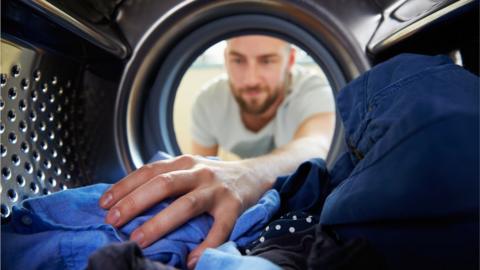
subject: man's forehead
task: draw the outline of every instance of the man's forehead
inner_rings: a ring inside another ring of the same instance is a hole
[[[249,35],[247,36],[241,36],[233,38],[227,40],[227,49],[234,52],[244,54],[269,54],[278,52],[279,50],[283,50],[288,43],[283,40],[269,36],[259,35]]]

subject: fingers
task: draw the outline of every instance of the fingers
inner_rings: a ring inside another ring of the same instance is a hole
[[[144,248],[174,229],[182,225],[192,218],[201,214],[210,207],[209,197],[211,197],[211,190],[207,188],[203,188],[189,193],[177,199],[169,206],[163,210],[153,218],[147,221],[133,232],[131,236],[131,240],[136,241],[140,247]]]
[[[192,218],[206,212],[211,214],[215,220],[211,229],[204,241],[189,255],[188,266],[192,268],[203,251],[209,247],[215,247],[227,240],[238,216],[248,202],[249,193],[256,193],[255,188],[245,189],[245,185],[238,185],[238,178],[245,175],[244,167],[225,163],[209,163],[205,160],[191,156],[183,156],[176,159],[149,164],[132,173],[113,186],[103,194],[100,200],[100,205],[104,208],[110,209],[106,217],[106,222],[118,227],[123,225],[131,219],[157,203],[169,197],[185,194],[174,201],[166,208],[132,232],[131,240],[136,241],[142,249],[187,222]]]
[[[194,165],[195,161],[193,156],[186,155],[170,160],[160,161],[145,165],[127,176],[113,186],[101,196],[99,203],[102,208],[108,209],[114,205],[120,200],[137,188],[150,180],[157,175],[177,170],[189,169]]]
[[[215,217],[214,215],[215,220],[212,227],[205,240],[194,250],[188,255],[187,265],[189,269],[193,269],[202,253],[207,248],[214,248],[220,245],[225,242],[228,238],[234,226],[239,213],[239,209],[228,209],[226,206],[224,210],[223,208]]]
[[[111,207],[106,217],[106,223],[112,224],[113,226],[118,227],[123,225],[136,216],[166,198],[186,193],[191,190],[194,189],[197,184],[197,174],[192,170],[182,170],[158,175],[147,182],[140,186],[120,200],[115,205]]]

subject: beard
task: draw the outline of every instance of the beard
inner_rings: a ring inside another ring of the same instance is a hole
[[[241,111],[249,114],[256,115],[260,115],[266,112],[275,102],[279,96],[281,92],[283,87],[278,87],[272,92],[269,87],[261,87],[259,86],[255,87],[243,88],[235,89],[232,84],[230,86],[233,90],[233,94],[235,99],[239,105]],[[253,97],[247,100],[243,98],[244,93],[254,92],[258,94],[258,95],[267,94],[267,98],[263,99]]]
[[[286,79],[284,83],[276,87],[273,91],[267,86],[260,86],[240,88],[235,88],[231,82],[229,83],[234,97],[238,104],[242,112],[254,115],[261,115],[267,111],[276,101],[276,100],[282,96],[287,93],[287,88],[290,87],[290,75],[287,70],[286,75]],[[260,98],[251,98],[247,100],[243,98],[244,94],[254,92],[260,95],[264,93],[268,96],[262,101]]]

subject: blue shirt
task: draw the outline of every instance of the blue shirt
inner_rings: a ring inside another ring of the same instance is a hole
[[[171,199],[162,202],[135,218],[118,230],[104,222],[106,211],[98,206],[98,201],[101,195],[108,189],[109,185],[103,183],[95,185],[62,191],[46,196],[26,200],[13,209],[11,223],[2,226],[2,269],[85,269],[89,255],[97,249],[111,243],[128,240],[131,233],[144,222],[169,205]],[[148,258],[179,267],[186,268],[185,260],[188,253],[204,240],[213,222],[212,218],[205,213],[193,219],[181,227],[170,233],[143,250],[144,255]],[[269,190],[258,203],[240,216],[230,236],[230,240],[242,245],[250,242],[260,235],[262,229],[279,207],[279,196],[275,190]]]

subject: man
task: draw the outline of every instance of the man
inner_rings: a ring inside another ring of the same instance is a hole
[[[331,139],[334,127],[334,102],[330,87],[317,75],[299,67],[293,67],[295,62],[295,49],[283,40],[267,36],[253,36],[236,37],[228,40],[224,55],[228,77],[223,75],[212,82],[197,97],[192,110],[192,148],[193,154],[208,156],[217,156],[219,147],[237,155],[241,158],[246,158],[263,155],[296,139],[306,136],[322,136],[326,139]],[[312,123],[320,123],[317,129],[306,130],[302,127],[312,126]],[[325,157],[327,153],[325,148],[319,155]]]
[[[302,162],[313,157],[326,157],[332,136],[334,123],[334,114],[330,112],[321,112],[308,117],[298,124],[291,141],[262,156],[236,161],[221,161],[211,160],[198,156],[185,155],[166,161],[155,162],[144,166],[125,177],[104,194],[100,200],[100,206],[109,210],[106,219],[107,223],[119,227],[152,206],[171,196],[179,196],[171,205],[136,229],[131,235],[131,239],[144,248],[197,215],[208,212],[215,220],[204,242],[191,252],[187,261],[189,268],[193,268],[202,252],[209,247],[215,247],[226,241],[239,215],[258,201],[262,194],[272,187],[277,177],[290,173]],[[288,45],[280,40],[262,36],[248,36],[232,39],[226,52],[227,64],[231,78],[232,90],[245,108],[240,115],[243,123],[251,132],[259,131],[270,122],[284,99],[288,99],[285,89],[295,57]],[[204,146],[196,145],[196,153],[203,155],[216,155],[217,146]],[[247,67],[245,72],[236,72],[243,67]],[[271,49],[262,50],[267,47]]]

